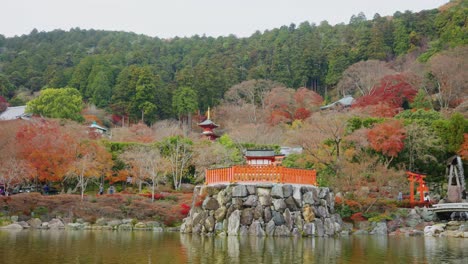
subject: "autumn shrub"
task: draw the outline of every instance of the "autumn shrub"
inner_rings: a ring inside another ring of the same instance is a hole
[[[48,208],[47,208],[43,206],[38,206],[40,207],[37,207],[33,210],[35,218],[36,217],[38,217],[47,215],[49,211]]]
[[[161,193],[155,193],[154,195],[154,199],[157,200],[163,200],[167,198],[168,196],[165,195]],[[152,197],[152,194],[150,193],[143,193],[141,194],[138,195],[145,197],[150,198]]]
[[[392,217],[386,214],[379,214],[373,217],[368,218],[368,221],[373,222],[392,221]]]
[[[349,219],[355,212],[355,211],[351,209],[351,207],[345,204],[335,204],[335,210],[341,217],[341,218],[345,219]]]
[[[181,203],[181,208],[180,212],[183,216],[187,216],[189,214],[190,210],[190,206],[184,203],[182,205]]]
[[[362,212],[359,212],[352,214],[350,218],[352,220],[355,222],[367,221],[366,220],[366,219],[362,214]]]

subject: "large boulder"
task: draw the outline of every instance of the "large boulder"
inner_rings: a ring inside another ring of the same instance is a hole
[[[434,212],[429,210],[425,207],[424,207],[420,213],[421,218],[426,222],[429,222],[434,221],[435,216],[436,216]]]
[[[321,218],[325,218],[329,217],[329,213],[326,207],[324,206],[320,206],[316,208],[315,213],[316,211],[316,216]]]
[[[284,211],[286,208],[286,204],[283,199],[274,199],[273,201],[273,205],[275,210],[280,212],[284,212]]]
[[[240,224],[240,212],[239,210],[235,210],[229,217],[228,222],[228,235],[231,236],[237,236],[239,232]]]
[[[27,222],[23,221],[19,221],[21,222],[18,222],[16,223],[20,225],[24,228],[30,228],[30,226]]]
[[[246,186],[248,194],[249,195],[255,195],[256,193],[256,186],[252,185],[248,185]]]
[[[315,227],[314,223],[305,223],[303,227],[303,231],[306,236],[314,236],[315,234]]]
[[[215,211],[214,216],[217,221],[222,221],[226,217],[227,209],[225,206],[223,206],[219,208]]]
[[[205,230],[210,233],[214,231],[215,224],[215,220],[213,216],[210,216],[206,218],[204,224]]]
[[[243,199],[241,198],[232,198],[232,202],[231,207],[235,208],[236,209],[241,210],[243,206]]]
[[[190,218],[185,218],[183,223],[182,224],[180,228],[180,232],[183,233],[192,233],[192,227],[193,227],[192,223],[192,219]]]
[[[199,224],[202,225],[204,224],[204,222],[208,215],[206,212],[203,211],[199,213],[195,213],[192,219],[193,226],[195,226]]]
[[[370,233],[372,235],[387,235],[388,231],[386,222],[378,222]]]
[[[320,191],[318,197],[320,199],[327,199],[329,194],[330,194],[329,188],[323,187],[324,188],[320,188]]]
[[[211,197],[207,197],[204,201],[202,205],[202,208],[206,210],[215,210],[219,208],[219,204],[217,200],[216,199]]]
[[[244,201],[243,205],[247,207],[253,207],[257,206],[258,201],[258,197],[255,195],[249,195],[245,201]]]
[[[272,212],[270,207],[266,207],[263,211],[263,218],[266,223],[270,222],[270,221],[272,218]]]
[[[0,229],[18,230],[22,230],[23,229],[23,225],[22,227],[21,225],[17,223],[12,223],[14,224],[10,224],[2,227]]]
[[[262,218],[263,216],[264,211],[262,206],[259,203],[255,208],[253,212],[254,219],[256,219],[257,220]]]
[[[293,197],[291,196],[290,196],[284,200],[285,203],[287,208],[288,208],[292,211],[297,211],[298,209],[295,201]]]
[[[287,184],[282,186],[283,192],[283,194],[284,198],[285,198],[289,197],[293,195],[293,186],[289,184]]]
[[[276,199],[283,198],[284,198],[283,188],[282,187],[284,186],[277,184],[275,184],[272,189],[271,192],[271,196],[274,198],[278,198]]]
[[[235,197],[246,197],[248,194],[247,189],[245,185],[237,185],[233,188],[232,192],[232,196]]]
[[[283,225],[280,225],[275,227],[274,236],[283,237],[291,236],[291,232],[290,232],[289,228]]]
[[[316,218],[314,221],[315,226],[316,228],[316,232],[315,232],[319,237],[323,237],[325,235],[325,231],[323,221],[320,219]]]
[[[239,232],[239,236],[245,236],[249,235],[249,230],[247,226],[241,226]]]
[[[107,225],[113,227],[114,227],[118,226],[122,224],[122,221],[120,220],[112,220],[108,222]]]
[[[277,227],[278,226],[285,224],[285,220],[283,215],[280,213],[276,211],[273,211],[273,215],[272,219]]]
[[[293,189],[293,194],[292,196],[294,200],[295,201],[297,206],[300,207],[302,206],[302,197],[301,188],[296,186]]]
[[[270,195],[261,195],[263,196],[259,196],[259,203],[263,206],[270,206],[272,203],[272,199]]]
[[[275,224],[273,220],[272,220],[268,222],[265,229],[267,235],[269,236],[273,236],[274,234],[275,228]]]
[[[306,192],[302,197],[303,203],[307,205],[314,205],[315,203],[314,196],[313,192]]]
[[[333,236],[335,233],[335,224],[331,218],[325,218],[324,221],[324,230],[325,234],[329,236]]]
[[[415,209],[412,209],[409,214],[406,220],[406,225],[409,227],[414,227],[423,222],[423,221],[420,216],[420,215],[416,213]]]
[[[441,233],[445,231],[446,224],[435,224],[437,225],[430,226],[426,226],[424,229],[424,235],[427,236],[439,236],[440,234]]]
[[[139,222],[135,224],[134,228],[138,230],[144,230],[152,228],[148,226],[147,225],[147,224],[143,222]]]
[[[50,221],[49,220],[48,227],[50,229],[61,229],[65,228],[65,226],[61,220],[55,218]]]
[[[227,189],[220,191],[217,195],[217,199],[218,203],[222,206],[227,204],[227,203],[231,201],[232,196],[229,190]]]
[[[38,218],[31,218],[31,219],[27,221],[27,222],[31,228],[36,229],[40,228],[42,223],[42,221]]]
[[[252,236],[254,236],[261,237],[266,235],[265,231],[263,230],[259,221],[254,221],[250,226],[249,230],[249,234]]]
[[[216,222],[215,226],[215,230],[218,234],[219,233],[224,231],[224,227],[223,222]]]
[[[264,188],[258,187],[257,190],[257,195],[260,196],[266,196],[266,195],[270,196],[271,190],[270,188]]]
[[[243,210],[242,211],[241,213],[240,224],[243,225],[249,226],[252,222],[254,217],[253,216],[253,210],[251,208],[248,208]]]
[[[288,210],[290,209],[286,209],[283,215],[285,222],[285,226],[289,228],[290,232],[292,230],[294,225],[294,221],[290,211]]]

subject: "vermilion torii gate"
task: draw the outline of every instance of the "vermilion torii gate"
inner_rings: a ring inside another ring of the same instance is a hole
[[[417,188],[417,192],[419,192],[420,196],[420,202],[424,202],[424,192],[428,192],[428,188],[425,183],[424,179],[426,175],[414,173],[409,171],[405,173],[407,173],[409,182],[410,182],[410,202],[414,204],[414,184],[416,183],[420,185]]]

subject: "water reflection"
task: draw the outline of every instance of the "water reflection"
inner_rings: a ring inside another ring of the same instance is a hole
[[[231,263],[235,264],[239,263],[464,263],[468,256],[468,239],[452,238],[396,237],[370,236],[354,236],[338,238],[273,238],[243,237],[206,237],[195,235],[181,235],[176,233],[87,231],[0,231],[0,249],[1,263],[165,263]]]

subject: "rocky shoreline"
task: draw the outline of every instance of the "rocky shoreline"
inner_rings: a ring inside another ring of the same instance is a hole
[[[97,219],[94,224],[78,219],[74,222],[70,222],[64,219],[53,218],[49,221],[44,222],[37,218],[32,218],[27,221],[18,221],[18,216],[13,216],[9,217],[0,217],[0,221],[3,223],[11,223],[1,227],[0,229],[7,230],[21,230],[25,229],[38,230],[107,230],[130,231],[137,230],[158,232],[171,231],[179,231],[179,227],[167,227],[156,221],[152,221],[144,222],[133,219],[128,219],[116,220],[118,219],[108,220],[103,218]]]

